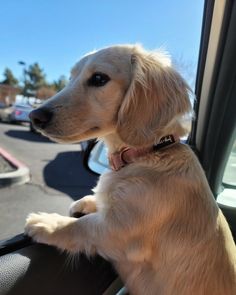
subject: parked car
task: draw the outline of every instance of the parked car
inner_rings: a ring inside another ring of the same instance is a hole
[[[29,115],[33,108],[31,105],[25,104],[16,104],[12,106],[13,110],[11,114],[11,121],[16,122],[30,122]]]
[[[11,115],[13,111],[13,110],[12,106],[0,105],[0,121],[10,123],[12,119],[11,120]]]

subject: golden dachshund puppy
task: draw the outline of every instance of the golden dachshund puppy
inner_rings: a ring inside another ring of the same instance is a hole
[[[189,98],[189,88],[181,76],[172,67],[169,57],[165,53],[145,51],[141,46],[121,45],[106,48],[86,55],[72,69],[70,82],[66,87],[30,115],[34,125],[45,135],[58,142],[74,143],[93,138],[103,140],[108,149],[108,155],[112,170],[101,176],[92,194],[73,203],[70,209],[70,217],[44,213],[33,213],[28,216],[24,232],[36,241],[54,246],[72,253],[85,252],[88,256],[97,253],[111,261],[131,294],[138,295],[231,295],[236,294],[236,248],[229,227],[212,194],[202,168],[192,150],[178,140],[187,132],[184,119],[191,110]],[[79,219],[73,217],[76,212],[87,214]]]

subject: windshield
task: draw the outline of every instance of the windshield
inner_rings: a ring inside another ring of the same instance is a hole
[[[73,65],[88,52],[115,44],[142,44],[145,49],[152,50],[161,49],[169,52],[173,63],[177,69],[184,77],[192,89],[194,90],[199,49],[202,18],[204,1],[190,1],[186,0],[176,1],[105,1],[100,2],[90,1],[66,1],[62,0],[52,1],[5,1],[1,4],[0,15],[1,36],[0,57],[0,104],[6,106],[21,106],[19,110],[0,111],[0,240],[9,238],[23,231],[26,217],[30,212],[47,211],[67,215],[71,202],[91,193],[91,188],[96,184],[97,178],[83,167],[83,150],[87,142],[75,144],[58,144],[43,136],[36,131],[30,121],[28,108],[25,112],[23,106],[29,105],[33,108],[40,105],[51,96],[60,91],[67,85]],[[103,161],[106,155],[102,154]]]

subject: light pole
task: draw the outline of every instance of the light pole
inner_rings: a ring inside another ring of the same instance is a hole
[[[18,61],[18,64],[22,66],[23,66],[23,78],[24,82],[23,80],[24,84],[23,91],[22,93],[24,98],[25,98],[25,93],[26,79],[26,63],[23,61]]]

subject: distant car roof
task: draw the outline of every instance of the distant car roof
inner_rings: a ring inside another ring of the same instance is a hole
[[[32,106],[31,105],[23,104],[14,104],[14,107],[27,108],[32,108]]]

